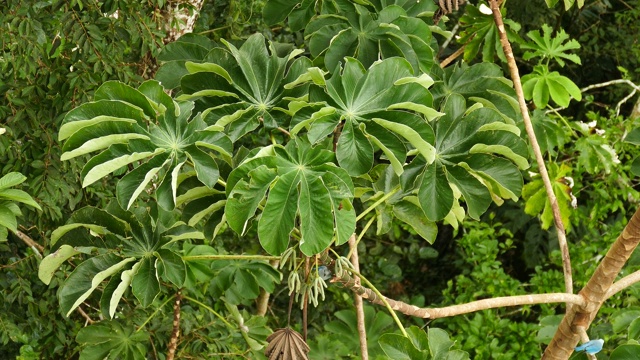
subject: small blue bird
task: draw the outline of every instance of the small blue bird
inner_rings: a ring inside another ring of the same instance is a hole
[[[575,351],[585,351],[585,353],[593,355],[601,351],[603,347],[604,341],[603,339],[596,339],[587,342],[575,348]]]
[[[332,278],[332,274],[331,272],[326,266],[322,265],[316,268],[319,276],[320,277],[324,280],[326,281]],[[316,269],[314,265],[313,271],[315,271]]]

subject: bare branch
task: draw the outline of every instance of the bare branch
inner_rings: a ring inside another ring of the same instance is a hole
[[[563,224],[557,199],[555,195],[534,130],[532,124],[524,96],[519,71],[516,64],[512,49],[508,40],[499,6],[500,2],[494,0],[490,0],[489,4],[494,16],[494,20],[497,26],[502,47],[505,54],[518,100],[526,131],[531,144],[545,189],[552,208],[554,222],[557,232],[558,241],[562,256],[565,285],[565,291],[571,295],[573,292],[573,287],[570,258],[566,238],[566,232]]]
[[[447,66],[457,58],[464,53],[465,47],[466,46],[462,46],[453,53],[448,57],[441,62],[440,65],[443,69],[444,68]]]
[[[87,323],[88,325],[95,323],[96,321],[92,319],[91,318],[79,305],[76,309],[80,314],[86,321],[85,327]]]
[[[385,305],[383,299],[390,305],[393,310],[398,311],[406,315],[423,318],[434,319],[459,315],[484,310],[509,306],[530,305],[548,303],[557,303],[562,302],[583,306],[587,303],[581,295],[561,293],[535,294],[492,298],[475,301],[468,303],[439,308],[422,308],[385,297],[382,299],[370,289],[360,285],[356,284],[354,279],[345,271],[340,275],[332,280],[332,282],[338,282],[355,292],[359,295],[375,304]]]
[[[18,231],[15,232],[15,235],[26,244],[33,249],[36,253],[42,257],[42,252],[44,251],[44,247],[35,241],[26,234],[18,230]]]
[[[624,277],[613,284],[606,293],[605,298],[608,299],[612,296],[621,291],[631,286],[640,281],[640,270]]]
[[[617,84],[626,84],[628,85],[637,91],[640,91],[640,86],[637,85],[629,80],[623,79],[615,79],[617,80],[613,80],[601,83],[593,84],[588,86],[581,89],[579,91],[584,92],[597,88],[605,87]]]

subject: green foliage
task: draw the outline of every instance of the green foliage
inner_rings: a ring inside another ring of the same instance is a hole
[[[299,213],[300,232],[301,238],[300,249],[309,256],[319,253],[327,248],[334,238],[337,245],[344,244],[355,230],[355,213],[351,204],[354,193],[352,182],[346,171],[331,164],[334,154],[318,147],[314,148],[306,141],[301,140],[288,143],[286,147],[275,146],[263,152],[258,156],[245,162],[230,174],[227,185],[228,199],[225,211],[230,227],[240,234],[245,234],[249,219],[253,215],[269,188],[269,194],[258,224],[258,234],[262,246],[268,253],[280,255],[287,249],[290,235],[296,223],[296,214]]]
[[[568,78],[561,75],[556,71],[550,72],[546,65],[538,65],[534,67],[534,72],[526,75],[522,77],[524,95],[527,100],[533,99],[535,106],[540,109],[544,108],[548,105],[550,98],[556,103],[562,107],[567,107],[572,97],[579,101],[582,99],[582,94],[579,88]]]
[[[572,210],[571,205],[573,201],[572,194],[573,181],[568,175],[572,175],[572,169],[566,165],[559,166],[555,164],[551,164],[547,167],[553,191],[557,199],[561,217],[568,232],[571,228],[571,222],[569,216]],[[536,215],[541,214],[541,222],[542,229],[548,229],[553,223],[553,213],[542,179],[537,175],[534,180],[525,185],[522,191],[522,197],[526,201],[525,208],[525,212],[530,215]]]
[[[206,123],[224,128],[233,142],[262,125],[269,130],[284,126],[288,116],[287,106],[289,102],[305,94],[306,87],[283,89],[283,85],[293,81],[311,65],[307,58],[292,60],[299,52],[294,52],[284,57],[279,57],[273,45],[267,49],[263,35],[254,34],[239,49],[225,41],[228,49],[214,48],[207,56],[204,64],[186,63],[189,74],[181,79],[181,88],[184,93],[179,99],[197,99],[198,109],[208,109],[202,115]]]
[[[145,344],[148,340],[149,334],[143,331],[135,332],[129,327],[125,327],[115,320],[111,320],[88,326],[80,330],[76,336],[76,340],[85,346],[80,354],[80,359],[84,360],[103,359],[123,359],[130,360],[145,359],[147,351]]]
[[[433,64],[433,51],[429,45],[431,41],[431,32],[427,24],[420,19],[408,16],[407,11],[398,5],[389,5],[377,11],[372,11],[364,6],[355,3],[345,2],[336,13],[323,14],[312,19],[305,28],[305,36],[308,42],[311,56],[324,62],[324,67],[332,72],[345,57],[354,57],[366,67],[371,66],[375,61],[396,56],[402,57],[412,65],[413,70],[417,75],[421,72],[428,73]]]
[[[48,284],[57,268],[66,260],[77,254],[84,253],[91,254],[97,249],[103,251],[81,263],[70,275],[61,287],[58,295],[61,309],[67,316],[93,293],[104,280],[111,278],[103,290],[100,303],[103,315],[113,318],[116,312],[117,306],[128,287],[143,307],[149,306],[160,292],[160,279],[181,288],[186,280],[186,266],[180,255],[180,248],[176,242],[188,239],[202,239],[203,235],[180,222],[176,222],[173,216],[160,210],[155,216],[146,209],[139,208],[132,212],[124,212],[117,204],[113,203],[104,210],[91,207],[81,209],[74,213],[69,224],[57,229],[52,236],[52,244],[57,245],[59,249],[45,258],[40,265],[39,277],[43,282]]]
[[[536,57],[541,57],[540,61],[546,60],[547,64],[552,60],[556,61],[563,68],[565,64],[564,59],[569,60],[577,64],[581,64],[579,56],[566,53],[567,50],[574,50],[580,48],[580,44],[574,39],[564,42],[569,39],[569,35],[562,29],[558,32],[557,36],[552,38],[552,28],[544,23],[542,26],[543,33],[541,37],[539,30],[532,30],[526,34],[533,42],[524,43],[520,44],[520,48],[532,51],[526,51],[523,56],[523,60],[529,60]]]
[[[576,0],[563,0],[563,2],[565,10],[569,10],[576,2]],[[559,1],[560,0],[545,0],[546,3],[549,8],[553,8]],[[585,0],[577,0],[577,7],[581,9],[584,5]]]
[[[443,330],[436,328],[429,328],[426,332],[415,326],[413,326],[407,329],[408,337],[396,334],[386,334],[381,337],[379,341],[386,355],[391,358],[396,359],[404,359],[408,360],[415,359],[458,359],[460,360],[469,359],[469,355],[465,352],[460,350],[451,350],[455,343],[449,339],[449,335]]]
[[[467,5],[465,13],[460,19],[460,23],[463,28],[460,35],[458,42],[465,45],[464,54],[464,60],[468,62],[472,61],[477,55],[482,46],[482,62],[493,62],[496,56],[503,62],[507,61],[501,45],[498,29],[491,13],[484,13],[480,11],[480,6]],[[503,19],[509,40],[519,39],[517,33],[520,29],[520,24],[506,18]],[[506,15],[506,10],[502,12],[503,17]]]
[[[81,105],[67,114],[60,129],[59,140],[65,140],[61,159],[66,160],[92,152],[101,151],[98,155],[93,156],[82,170],[83,187],[90,185],[105,176],[133,163],[142,163],[119,181],[115,191],[121,207],[128,209],[151,182],[157,176],[158,203],[169,211],[175,207],[178,179],[182,171],[194,171],[201,182],[212,189],[218,180],[218,166],[209,149],[229,158],[232,145],[230,139],[216,127],[208,127],[199,115],[192,118],[193,102],[174,102],[164,93],[158,82],[149,81],[142,84],[137,90],[118,82],[106,82],[96,92],[94,101]]]
[[[359,357],[359,342],[358,337],[352,335],[358,333],[355,310],[342,310],[334,313],[336,319],[330,322],[325,325],[325,330],[331,334],[332,339],[340,339],[340,343],[349,351],[348,353]],[[369,356],[373,359],[385,358],[383,350],[378,341],[389,329],[393,325],[393,321],[391,317],[383,311],[377,310],[370,306],[364,306],[366,330],[368,343],[368,350]],[[310,356],[313,356],[314,352],[310,352]]]
[[[534,110],[531,116],[532,125],[542,153],[548,153],[551,155],[557,154],[558,152],[568,140],[568,138],[563,127],[556,117],[548,116],[543,110]]]
[[[41,201],[43,217],[27,210],[23,222],[53,250],[40,264],[39,276],[50,288],[35,280],[36,252],[10,242],[0,244],[3,259],[0,298],[11,310],[1,315],[0,341],[21,357],[142,358],[148,350],[156,357],[167,349],[171,328],[166,314],[176,289],[182,289],[180,357],[232,357],[259,358],[271,325],[284,325],[287,296],[277,296],[282,276],[264,261],[242,259],[244,254],[283,253],[295,258],[289,277],[299,279],[289,290],[308,295],[314,306],[327,284],[303,267],[304,256],[346,251],[344,243],[357,231],[363,273],[387,295],[419,305],[460,303],[500,295],[558,291],[562,278],[553,234],[545,231],[552,222],[543,186],[536,176],[522,178],[530,158],[512,85],[492,61],[504,58],[493,18],[469,4],[460,17],[466,62],[472,61],[482,47],[482,63],[439,67],[438,35],[452,35],[429,22],[438,5],[431,1],[267,0],[263,18],[272,25],[288,19],[287,25],[268,29],[260,18],[247,19],[265,2],[218,1],[205,3],[196,32],[166,46],[157,58],[168,8],[164,0],[139,3],[126,1],[10,2],[0,16],[9,31],[0,34],[5,47],[0,56],[0,118],[9,118],[0,145],[3,172],[29,173],[30,189]],[[630,160],[638,158],[636,124],[607,114],[575,112],[575,118],[541,112],[551,101],[565,108],[583,95],[573,81],[550,68],[551,59],[578,78],[585,49],[567,35],[582,32],[566,26],[568,15],[583,24],[596,5],[579,12],[547,13],[558,29],[554,37],[549,26],[529,32],[530,43],[519,39],[520,24],[505,19],[509,38],[522,46],[515,56],[525,61],[539,58],[533,73],[525,76],[525,93],[540,110],[534,114],[534,129],[542,145],[565,222],[571,226],[570,241],[576,284],[583,284],[596,265],[595,259],[622,229],[628,209],[638,201]],[[436,322],[475,358],[535,358],[557,322],[553,305],[496,310]],[[371,358],[467,358],[442,329],[409,327],[409,339],[392,332],[392,320],[385,312],[366,309]],[[311,316],[312,343],[312,358],[353,358],[359,349],[354,310],[339,310],[351,305],[349,292],[329,286],[327,300]],[[635,317],[628,322],[605,308],[593,335],[613,339],[607,350],[620,357],[636,344],[623,342],[639,332]],[[82,303],[93,320],[99,310],[110,318],[81,329],[72,311]],[[251,315],[262,290],[272,295],[269,318]],[[636,305],[640,296],[631,288],[632,296],[611,298],[612,307]],[[633,10],[611,22],[633,28]],[[156,59],[162,62],[155,81],[144,81],[153,71]],[[103,206],[115,195],[119,203]],[[599,125],[581,124],[585,117]],[[55,144],[55,132],[64,145]],[[617,141],[630,132],[626,143]],[[610,315],[615,329],[606,325]]]
[[[35,208],[41,211],[41,207],[25,192],[21,190],[11,188],[24,182],[27,178],[19,173],[13,172],[7,174],[0,178],[0,242],[6,241],[8,233],[7,229],[17,233],[17,222],[16,217],[21,216],[22,212],[16,203],[24,204]]]

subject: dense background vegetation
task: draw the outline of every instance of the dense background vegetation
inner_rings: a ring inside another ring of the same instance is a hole
[[[112,340],[131,354],[149,352],[148,358],[164,358],[172,330],[172,301],[175,290],[161,285],[157,299],[141,300],[137,293],[123,298],[118,307],[118,320],[99,322],[104,305],[95,293],[68,317],[65,305],[58,302],[59,290],[69,273],[80,264],[81,255],[62,267],[47,286],[37,278],[41,257],[51,251],[52,231],[70,220],[74,211],[89,205],[104,209],[116,196],[116,182],[125,169],[83,188],[81,173],[87,157],[61,161],[63,148],[57,137],[67,111],[92,100],[100,84],[116,79],[135,88],[155,76],[159,65],[181,61],[178,44],[165,47],[164,38],[173,25],[167,17],[180,2],[159,0],[139,1],[6,1],[0,4],[0,41],[0,129],[0,176],[16,171],[28,178],[18,187],[33,196],[40,208],[20,205],[19,230],[45,249],[29,246],[11,231],[0,245],[0,301],[6,306],[0,313],[0,353],[12,358],[73,358],[87,356],[96,336],[118,328],[129,340]],[[438,221],[437,236],[431,244],[421,237],[420,231],[380,208],[359,246],[361,271],[384,295],[420,306],[442,306],[496,296],[563,291],[562,269],[556,239],[534,166],[522,172],[525,184],[519,201],[506,200],[502,206],[491,204],[478,220],[467,217],[456,228]],[[629,132],[640,125],[637,108],[638,94],[617,106],[633,89],[620,84],[583,91],[581,101],[566,101],[553,92],[546,102],[531,95],[534,122],[567,224],[576,288],[583,286],[609,245],[613,242],[640,203],[636,160],[640,154],[637,145],[622,141]],[[579,88],[619,78],[640,82],[640,2],[586,0],[583,9],[548,8],[543,0],[522,2],[508,1],[505,10],[521,74],[534,74],[542,65],[572,80]],[[180,358],[255,357],[271,329],[287,326],[288,291],[276,272],[264,262],[244,263],[229,261],[193,262],[184,287],[190,289],[181,311]],[[428,322],[404,316],[403,324],[444,328],[458,347],[477,359],[538,358],[565,307],[545,305],[491,310]],[[194,31],[202,37],[186,37],[182,43],[194,43],[206,50],[222,45],[223,39],[240,48],[246,38],[257,32],[274,42],[281,56],[298,47],[318,66],[332,71],[346,51],[335,44],[334,54],[322,53],[305,41],[302,25],[286,22],[268,26],[261,17],[265,1],[204,1]],[[328,286],[325,300],[309,312],[309,341],[312,359],[354,358],[359,353],[352,294],[340,286]],[[440,23],[431,43],[434,59],[441,61],[463,45],[467,48],[460,60],[470,65],[488,61],[506,69],[493,34],[482,33],[487,22],[469,5]],[[632,287],[608,301],[590,331],[590,337],[606,339],[605,358],[616,346],[637,338],[640,288]],[[180,255],[262,253],[255,229],[244,239],[227,227],[212,240],[217,230],[213,215],[202,227],[206,240],[188,240]],[[580,58],[533,55],[531,30],[556,39],[562,31],[579,44],[563,52]],[[382,334],[398,331],[383,307],[366,307],[371,357],[385,356],[376,341]],[[266,131],[256,131],[235,142],[235,148],[253,149],[271,143]],[[255,316],[260,287],[273,293],[267,317]],[[170,86],[172,69],[158,72],[158,79],[177,93],[199,90],[184,88],[186,81]],[[162,211],[152,208],[137,221],[154,225]],[[197,215],[202,204],[188,204],[180,216],[187,220]],[[374,179],[367,185],[384,192],[394,187]],[[639,269],[640,257],[633,257],[622,276]],[[411,62],[414,70],[433,65],[419,56]],[[459,38],[440,48],[457,23]],[[251,330],[247,336],[231,329],[245,324]],[[292,324],[299,324],[299,314],[294,307]],[[232,170],[219,164],[223,178]],[[379,11],[388,2],[373,1]],[[141,194],[143,201],[153,195],[146,191]],[[432,69],[431,75],[436,79],[442,73]]]

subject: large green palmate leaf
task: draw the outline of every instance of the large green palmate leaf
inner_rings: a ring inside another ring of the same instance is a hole
[[[545,108],[551,99],[560,106],[564,107],[568,106],[572,97],[579,101],[582,99],[582,94],[577,85],[568,78],[561,75],[556,71],[550,72],[548,66],[544,65],[539,65],[534,67],[534,71],[522,77],[523,89],[526,100],[532,99],[537,108],[541,109]]]
[[[345,170],[335,166],[333,153],[318,146],[313,148],[306,139],[298,138],[284,147],[276,145],[263,152],[266,156],[255,157],[244,162],[230,174],[227,184],[227,200],[225,211],[228,224],[233,230],[242,235],[246,232],[249,222],[266,196],[266,200],[257,227],[260,243],[267,252],[279,255],[287,249],[290,237],[298,219],[300,226],[300,248],[308,257],[324,250],[334,241],[338,245],[346,242],[355,229],[355,212],[352,205],[354,190],[351,179]]]
[[[175,243],[187,239],[203,239],[202,233],[176,220],[174,215],[157,208],[152,211],[145,208],[136,208],[134,212],[124,211],[115,201],[104,210],[91,207],[86,207],[74,212],[68,224],[60,227],[52,233],[52,242],[58,250],[43,259],[40,265],[39,276],[42,281],[48,284],[58,267],[71,257],[80,254],[86,254],[90,257],[81,263],[60,287],[59,298],[61,308],[68,315],[97,289],[107,279],[112,278],[102,290],[101,308],[105,316],[113,318],[118,304],[127,289],[131,286],[133,294],[144,307],[151,304],[160,291],[160,279],[181,288],[186,280],[187,268]]]
[[[435,107],[441,106],[441,102],[450,94],[461,94],[466,100],[480,103],[485,107],[490,107],[499,112],[507,122],[514,124],[518,122],[521,117],[512,82],[504,77],[501,68],[492,63],[481,63],[470,66],[464,64],[448,67],[442,71],[438,66],[433,68],[435,83],[431,90],[434,100]]]
[[[418,189],[418,200],[428,219],[434,221],[445,219],[450,223],[456,223],[454,215],[462,210],[458,204],[457,199],[463,198],[466,204],[466,212],[475,219],[485,212],[492,200],[500,205],[504,199],[517,200],[523,185],[522,177],[520,171],[528,167],[528,151],[517,127],[506,122],[498,112],[490,108],[476,107],[468,110],[464,96],[453,94],[446,98],[441,109],[446,115],[432,122],[435,135],[434,145],[435,151],[435,161],[429,162],[421,156],[414,159],[400,178],[404,190]]]
[[[84,346],[80,354],[80,360],[98,360],[109,359],[138,360],[145,359],[147,351],[145,344],[149,342],[149,334],[144,331],[135,331],[135,327],[125,327],[115,320],[104,321],[82,328],[78,333],[76,337],[76,341]]]
[[[322,57],[326,68],[332,70],[348,56],[354,57],[366,67],[381,59],[397,56],[402,57],[411,63],[414,73],[428,73],[434,63],[433,56],[433,51],[429,45],[431,38],[431,32],[427,24],[420,19],[409,17],[403,8],[397,5],[386,6],[377,13],[371,11],[365,7],[357,4],[350,4],[351,9],[345,9],[338,14],[328,14],[318,16],[307,25],[305,32],[311,54],[315,58]]]
[[[442,114],[431,108],[432,96],[427,89],[433,82],[426,73],[418,77],[413,76],[411,66],[406,60],[399,58],[386,59],[376,63],[366,70],[358,60],[346,57],[344,68],[336,70],[329,80],[315,81],[322,86],[313,85],[310,89],[309,100],[313,103],[318,104],[315,112],[306,116],[295,116],[290,131],[293,136],[306,128],[311,142],[316,143],[323,140],[329,135],[339,136],[336,155],[339,164],[353,176],[362,175],[369,171],[373,165],[375,148],[381,149],[398,175],[402,172],[408,148],[414,148],[431,162],[434,158],[433,133],[429,125],[420,115],[424,116],[431,120]]]
[[[262,125],[269,130],[284,126],[289,117],[288,105],[290,100],[304,96],[306,92],[306,86],[284,90],[283,85],[296,79],[311,66],[311,62],[306,58],[291,59],[300,52],[293,52],[287,57],[279,57],[273,45],[267,46],[265,38],[258,33],[249,37],[239,49],[229,43],[225,42],[227,49],[215,48],[206,57],[203,63],[187,62],[186,67],[190,74],[183,77],[181,83],[183,94],[178,99],[196,100],[199,109],[204,109],[203,119],[214,127],[225,128],[228,135],[234,141]]]
[[[535,57],[540,57],[541,61],[553,59],[563,68],[565,64],[564,59],[568,60],[580,65],[581,61],[578,55],[565,53],[568,50],[580,49],[580,44],[575,40],[570,40],[565,43],[562,42],[569,39],[569,35],[562,29],[558,32],[556,36],[552,38],[553,28],[544,23],[542,27],[543,32],[542,36],[538,30],[528,31],[527,36],[533,41],[520,44],[522,49],[533,50],[525,52],[523,59],[529,60]]]
[[[116,187],[117,199],[124,208],[130,208],[137,198],[149,187],[155,188],[159,204],[167,209],[172,209],[176,202],[178,177],[182,173],[194,170],[200,182],[211,189],[215,186],[219,175],[217,159],[227,159],[232,151],[232,144],[229,138],[217,128],[208,126],[199,115],[192,116],[194,104],[190,102],[173,102],[157,81],[146,81],[137,90],[120,82],[110,81],[102,85],[95,93],[95,101],[83,104],[66,115],[59,133],[59,139],[64,140],[62,160],[101,151],[87,162],[82,171],[83,188],[124,167],[138,165],[121,178]]]
[[[464,52],[464,61],[471,62],[477,55],[482,45],[482,61],[490,63],[494,62],[496,56],[505,63],[507,62],[504,52],[501,45],[498,29],[491,13],[484,13],[480,11],[480,6],[476,7],[468,4],[465,8],[465,14],[459,19],[462,29],[458,43],[465,45]],[[517,33],[521,27],[518,23],[506,18],[506,11],[502,9],[503,22],[504,22],[507,35],[512,42],[519,38]]]

